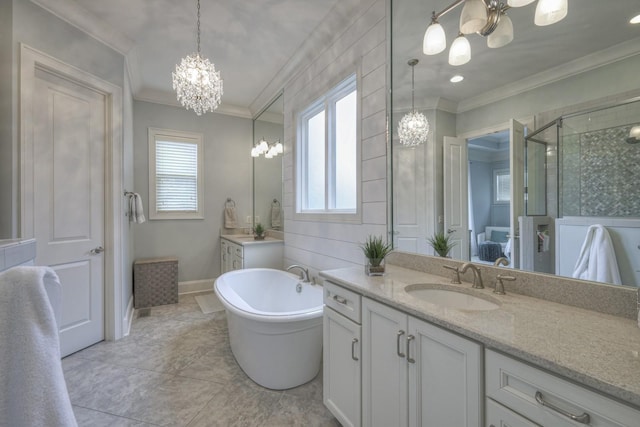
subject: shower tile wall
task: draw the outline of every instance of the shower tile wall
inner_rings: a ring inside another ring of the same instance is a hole
[[[632,125],[627,125],[606,129],[584,132],[579,134],[565,135],[563,139],[563,216],[640,217],[640,188],[637,184],[640,180],[640,145],[629,144],[625,141]]]

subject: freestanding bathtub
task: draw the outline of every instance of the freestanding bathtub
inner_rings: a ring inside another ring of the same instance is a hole
[[[226,309],[231,350],[239,365],[252,380],[265,387],[278,390],[292,388],[312,380],[318,373],[321,365],[322,341],[323,292],[321,286],[302,282],[299,293],[296,289],[300,281],[296,275],[283,271],[264,268],[254,268],[228,272],[220,276],[215,282],[214,288],[216,294]]]

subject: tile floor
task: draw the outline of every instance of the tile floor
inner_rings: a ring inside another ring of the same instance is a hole
[[[104,426],[186,426],[190,427],[211,426],[340,426],[322,403],[322,374],[308,384],[285,391],[268,390],[252,382],[236,363],[229,347],[225,312],[203,314],[193,295],[181,296],[179,304],[151,308],[149,316],[135,319],[129,336],[117,342],[102,342],[65,358],[62,363],[69,392],[79,426],[99,427]]]

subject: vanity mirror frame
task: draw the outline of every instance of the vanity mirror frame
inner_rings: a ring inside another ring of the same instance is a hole
[[[390,70],[390,90],[388,94],[389,116],[390,124],[388,138],[388,176],[389,218],[388,225],[389,239],[394,241],[397,234],[396,224],[399,213],[395,204],[395,199],[397,190],[395,181],[398,168],[395,157],[399,148],[397,140],[397,122],[408,109],[407,102],[397,100],[398,92],[408,93],[408,84],[405,80],[403,67],[409,57],[418,57],[425,67],[431,67],[431,72],[435,72],[433,64],[429,64],[429,58],[420,52],[405,53],[401,59],[398,54],[404,52],[395,43],[396,29],[400,26],[394,15],[394,4],[410,0],[390,0],[391,28],[389,32]],[[617,80],[612,81],[600,79],[601,85],[606,87],[605,81],[612,87],[608,91],[604,89],[597,90],[590,96],[578,96],[556,103],[550,102],[546,108],[540,108],[541,100],[532,100],[532,106],[513,113],[516,120],[532,123],[535,125],[527,126],[529,135],[537,131],[537,127],[544,125],[566,114],[573,113],[603,105],[616,103],[640,94],[640,85],[636,83],[634,87],[627,83],[620,84]],[[424,149],[431,150],[426,167],[431,169],[429,177],[433,177],[433,183],[427,198],[428,220],[427,236],[432,232],[443,231],[443,225],[439,220],[442,215],[444,191],[442,187],[442,139],[444,135],[449,135],[445,126],[435,126],[435,139],[440,141],[434,145],[434,134],[430,135],[427,144],[433,145]],[[640,38],[632,38],[615,46],[619,51],[626,49],[626,56],[615,59],[609,55],[605,56],[611,60],[611,64],[602,64],[583,70],[585,76],[582,84],[588,84],[595,83],[594,77],[599,68],[605,69],[604,65],[617,64],[617,72],[622,66],[623,60],[627,64],[632,61],[640,61],[640,50],[637,43],[631,43],[640,40]],[[420,96],[424,97],[429,95],[429,87],[417,88],[422,83],[416,68],[416,106],[418,110],[426,114],[430,122],[437,119],[441,111],[437,108],[444,107],[444,112],[449,108],[455,108],[447,104],[447,100],[440,98],[440,92],[430,100],[433,106],[429,107],[425,106],[426,101],[419,105],[417,100]],[[467,122],[461,125],[462,129],[458,129],[453,125],[453,136],[467,137],[473,134],[477,135],[481,131],[473,131],[474,127],[469,126],[470,122],[479,123],[476,117],[466,118]],[[431,1],[421,7],[424,9],[425,23],[420,34],[415,33],[415,38],[422,40],[431,9],[439,10],[440,2],[436,1]],[[499,126],[494,123],[504,121],[503,110],[498,119],[489,120],[486,127],[491,129]],[[409,40],[406,35],[397,38],[398,43],[414,43],[414,39]],[[465,76],[473,73],[469,68],[458,67],[464,69]],[[536,212],[536,216],[542,216],[540,206]],[[569,81],[575,91],[577,83]],[[475,64],[473,58],[467,67],[471,67]],[[545,206],[546,214],[554,214]],[[488,104],[492,105],[499,103],[494,100]],[[477,63],[481,63],[482,59],[476,57]],[[397,104],[402,108],[393,109]],[[556,162],[555,158],[546,161]],[[444,26],[454,25],[449,22]],[[548,185],[545,178],[544,186]],[[468,78],[467,84],[472,84]],[[546,89],[551,91],[551,85]],[[529,89],[532,93],[535,89]],[[570,8],[569,14],[573,13]]]
[[[270,159],[266,159],[263,155],[252,158],[252,211],[253,219],[258,219],[249,226],[253,227],[258,221],[268,230],[276,230],[272,227],[270,210],[275,204],[279,205],[281,213],[281,226],[276,231],[284,232],[284,218],[282,210],[282,205],[284,192],[283,185],[284,152]],[[250,146],[250,150],[264,137],[269,144],[274,144],[277,140],[284,145],[284,91],[280,91],[253,119],[253,139]],[[266,166],[268,162],[279,162],[279,176],[275,176],[275,168],[260,168]],[[281,118],[274,117],[279,113],[274,111],[274,107],[279,108],[282,122],[278,133],[275,128],[278,123],[274,123]],[[267,122],[273,124],[273,129],[262,130],[258,128],[260,122]],[[262,197],[259,193],[263,190],[269,193]],[[267,115],[272,116],[267,120],[260,120]],[[279,192],[275,190],[276,181],[279,185]],[[264,173],[268,173],[270,175],[265,178]],[[268,188],[264,189],[266,184]]]

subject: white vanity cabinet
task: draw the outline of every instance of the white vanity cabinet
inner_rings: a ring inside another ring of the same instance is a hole
[[[268,238],[262,241],[254,241],[252,237],[241,235],[238,237],[229,236],[220,238],[221,252],[221,274],[231,271],[246,268],[267,268],[282,269],[283,265],[283,240]]]
[[[491,350],[486,350],[485,361],[487,408],[487,426],[499,427],[507,425],[515,427],[543,426],[564,427],[574,427],[582,425],[594,427],[640,427],[640,411],[618,402],[530,365]],[[503,422],[507,416],[517,421]],[[494,410],[499,407],[500,411]]]
[[[481,345],[370,299],[362,298],[362,410],[363,426],[426,426],[441,427],[446,425],[462,427],[481,426],[484,402],[482,379],[482,349]]]
[[[324,297],[325,307],[323,319],[323,401],[326,406],[343,426],[356,427],[361,425],[361,336],[360,315],[360,296],[330,283],[325,281],[324,288]]]

